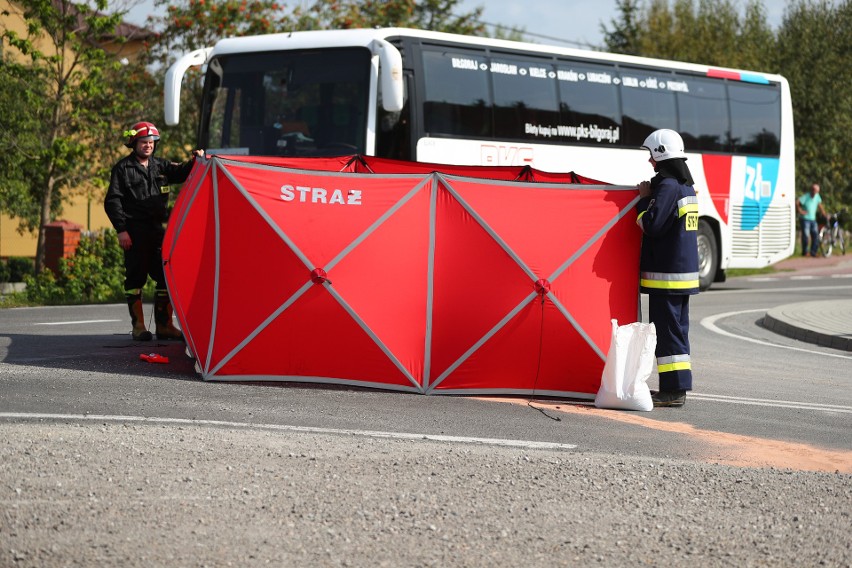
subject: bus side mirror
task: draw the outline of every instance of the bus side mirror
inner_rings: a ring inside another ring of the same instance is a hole
[[[397,112],[402,110],[404,102],[403,91],[402,57],[399,51],[387,41],[380,39],[375,39],[371,44],[371,53],[379,56],[382,100],[384,110],[391,112]]]
[[[169,69],[165,77],[164,92],[164,114],[166,124],[170,126],[179,124],[180,96],[182,80],[186,71],[190,67],[203,65],[207,60],[208,55],[212,48],[205,48],[193,51],[179,58]]]

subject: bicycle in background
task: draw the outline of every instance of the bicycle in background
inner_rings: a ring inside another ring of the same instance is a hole
[[[845,232],[840,222],[841,215],[845,216],[846,210],[844,209],[829,216],[825,225],[821,227],[819,233],[820,248],[824,257],[830,257],[835,250],[840,251],[840,255],[845,255]]]

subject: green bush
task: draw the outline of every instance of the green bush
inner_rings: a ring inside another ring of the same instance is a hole
[[[63,304],[65,298],[63,289],[58,283],[52,271],[45,269],[40,274],[26,278],[26,294],[27,300],[35,304]]]
[[[34,303],[47,305],[124,302],[124,275],[123,252],[119,245],[116,232],[111,229],[82,235],[76,254],[69,259],[60,259],[58,275],[47,269],[36,276],[27,277],[27,300]],[[152,298],[154,284],[150,280],[145,289],[145,295]]]
[[[32,259],[25,257],[11,257],[4,261],[0,261],[0,282],[23,282],[26,276],[31,276],[34,272],[34,265]]]

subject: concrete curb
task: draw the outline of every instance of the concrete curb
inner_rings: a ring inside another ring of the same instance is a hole
[[[774,332],[794,339],[835,349],[852,351],[852,300],[840,301],[806,302],[779,306],[768,311],[763,320],[764,327]]]

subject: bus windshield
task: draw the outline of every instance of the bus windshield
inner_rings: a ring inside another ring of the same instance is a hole
[[[317,156],[365,153],[371,53],[365,48],[337,49],[265,52],[218,56],[210,61],[205,79],[200,134],[201,145],[212,152],[255,155]]]

